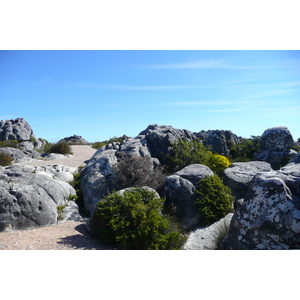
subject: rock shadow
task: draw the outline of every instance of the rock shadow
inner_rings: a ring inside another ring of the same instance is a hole
[[[99,240],[95,238],[85,229],[85,225],[81,224],[77,226],[74,229],[80,233],[72,235],[62,238],[56,243],[61,244],[69,245],[71,249],[70,250],[73,248],[77,250],[113,250],[115,249],[111,246],[105,244]]]

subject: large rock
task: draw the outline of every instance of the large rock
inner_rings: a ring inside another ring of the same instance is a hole
[[[267,150],[276,151],[286,151],[291,149],[294,145],[294,141],[292,136],[290,132],[287,128],[288,127],[274,127],[266,130],[264,132],[261,137],[260,143],[260,147],[261,151],[269,151]]]
[[[300,176],[300,165],[294,165],[293,170],[289,169],[259,173],[254,177],[249,186],[243,205],[238,208],[232,219],[228,236],[223,243],[222,249],[244,249],[248,250],[255,249],[300,249]]]
[[[205,178],[209,176],[213,176],[214,174],[212,170],[208,167],[204,165],[200,164],[192,164],[190,165],[185,167],[174,174],[179,176],[190,181],[194,186],[197,186],[198,181]]]
[[[198,185],[199,180],[203,179],[209,176],[213,176],[213,172],[206,166],[199,164],[194,164],[184,168],[173,175],[169,176],[165,179],[164,188],[164,194],[166,197],[166,202],[165,204],[171,214],[175,216],[180,222],[183,227],[187,229],[193,228],[199,224],[201,216],[200,217],[199,210],[195,204],[196,197],[195,196],[195,191]]]
[[[65,141],[69,144],[74,145],[86,145],[90,143],[81,137],[83,136],[76,135],[72,135],[74,136],[66,137],[64,138],[59,141],[60,142]]]
[[[102,151],[100,148],[94,155],[83,169],[81,173],[81,187],[83,195],[85,207],[88,212],[91,213],[93,212],[95,204],[98,202],[109,193],[113,191],[114,187],[113,180],[115,173],[114,168],[117,163],[117,150],[108,150]]]
[[[292,149],[289,150],[279,151],[266,150],[268,151],[256,152],[254,155],[254,159],[260,161],[264,161],[270,163],[273,169],[279,169],[281,166],[286,164],[291,160],[297,155],[296,151]]]
[[[41,158],[41,155],[37,152],[33,150],[20,150],[16,148],[8,147],[2,147],[4,148],[0,148],[0,153],[4,153],[12,159],[12,161],[18,163],[22,162],[26,162],[32,159],[37,159]]]
[[[227,236],[233,214],[234,213],[228,213],[225,217],[214,223],[208,226],[204,227],[200,227],[195,229],[189,234],[187,239],[183,247],[184,250],[215,250],[219,249],[221,243],[226,236]]]
[[[180,139],[185,139],[183,140],[191,141],[196,138],[191,131],[183,129],[176,129],[171,126],[165,125],[160,126],[156,124],[152,124],[147,127],[144,131],[140,132],[137,138],[143,140],[140,142],[145,143],[144,139],[146,139],[148,148],[150,152],[151,156],[157,158],[163,165],[165,156],[169,151],[172,144],[176,142]]]
[[[206,147],[210,147],[210,148],[213,153],[217,153],[221,155],[230,155],[230,151],[227,145],[230,140],[234,146],[240,143],[240,138],[238,137],[233,133],[229,130],[212,130],[205,138],[203,142],[203,143]]]
[[[8,120],[4,120],[0,121],[0,141],[16,140],[19,141],[28,141],[33,137],[34,137],[33,131],[30,125],[22,118],[16,118],[18,119]]]
[[[248,184],[253,178],[257,173],[271,171],[272,169],[269,163],[260,161],[252,161],[248,162],[240,162],[234,163],[224,170],[224,184],[228,186],[231,190],[233,195],[237,199],[244,198],[246,194]]]
[[[58,207],[64,208],[69,206],[69,199],[70,195],[76,195],[75,190],[66,182],[52,176],[44,172],[36,172],[34,166],[26,166],[15,165],[7,167],[0,167],[0,231],[6,231],[18,229],[25,229],[48,225],[57,224],[59,218]]]
[[[271,164],[273,169],[279,169],[283,165],[287,164],[291,159],[297,155],[297,152],[291,149],[295,144],[295,143],[291,134],[287,127],[276,127],[265,130],[261,137],[260,142],[260,149],[261,151],[254,154],[254,159],[260,161],[265,161]]]
[[[177,175],[170,175],[165,180],[165,191],[164,189],[166,200],[165,205],[168,211],[180,221],[181,225],[185,228],[189,228],[197,226],[199,223],[199,213],[195,205],[195,188],[193,184],[188,180],[181,177]]]

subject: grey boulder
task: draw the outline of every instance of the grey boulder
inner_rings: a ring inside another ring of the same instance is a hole
[[[296,173],[292,175],[291,170],[284,170],[280,171],[274,171],[259,173],[253,178],[249,186],[243,205],[239,207],[233,216],[227,238],[223,242],[222,249],[250,250],[255,249],[276,249],[280,250],[285,249],[300,249],[300,209],[299,178]]]
[[[58,179],[54,179],[50,174],[44,173],[34,172],[34,167],[30,166],[24,166],[15,165],[7,167],[0,167],[0,231],[6,231],[20,229],[25,229],[49,225],[57,224],[58,220],[58,206],[68,206],[69,199],[70,195],[76,195],[75,190],[66,182]]]
[[[0,121],[0,141],[16,140],[21,142],[22,141],[28,141],[33,137],[34,137],[33,131],[31,127],[24,119],[25,118],[18,118],[16,119],[8,120],[4,120]]]
[[[230,151],[227,145],[227,141],[231,141],[233,145],[236,145],[240,143],[240,138],[239,138],[233,133],[229,130],[213,130],[209,132],[209,133],[205,138],[203,142],[205,146],[210,148],[213,153],[217,153],[221,155],[230,155]]]
[[[244,198],[246,194],[248,184],[253,178],[257,173],[271,171],[272,169],[269,163],[260,161],[252,161],[248,162],[240,162],[234,163],[224,170],[223,178],[225,184],[231,189],[232,193],[237,199]]]
[[[86,145],[90,143],[81,137],[83,136],[76,135],[72,135],[74,136],[66,137],[64,138],[59,141],[60,142],[65,141],[69,144],[74,145]]]
[[[181,177],[190,181],[196,187],[199,181],[199,180],[203,179],[209,176],[213,176],[214,174],[212,170],[208,167],[204,165],[200,164],[191,164],[176,172],[174,175],[177,175]]]
[[[4,148],[0,148],[0,152],[3,153],[4,153],[11,158],[13,162],[19,163],[22,162],[26,162],[32,159],[37,159],[41,158],[41,156],[37,151],[33,150],[20,150],[16,148],[8,147],[2,147]]]

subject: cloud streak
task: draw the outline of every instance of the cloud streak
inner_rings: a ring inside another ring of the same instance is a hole
[[[142,68],[155,69],[254,69],[269,68],[273,68],[276,66],[238,66],[226,63],[227,62],[223,59],[219,60],[215,59],[214,59],[209,60],[195,61],[187,62],[177,63],[163,64],[143,65],[139,66]]]
[[[218,86],[205,86],[185,85],[176,85],[146,86],[140,86],[120,85],[109,85],[87,82],[79,82],[72,85],[81,88],[103,89],[118,90],[146,90],[150,91],[163,90],[174,90],[195,89],[202,89],[211,88],[215,88]]]

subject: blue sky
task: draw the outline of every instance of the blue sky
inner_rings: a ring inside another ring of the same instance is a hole
[[[261,135],[265,129],[276,126],[287,126],[296,140],[300,137],[300,51],[206,51],[202,50],[184,51],[147,51],[143,50],[129,51],[111,51],[107,50],[91,51],[69,51],[0,51],[0,120],[24,117],[34,130],[35,136],[44,138],[51,142],[55,142],[60,139],[75,134],[81,135],[90,142],[100,141],[125,134],[134,137],[150,124],[171,125],[176,128],[185,129],[195,132],[211,129],[228,129],[241,136]]]

